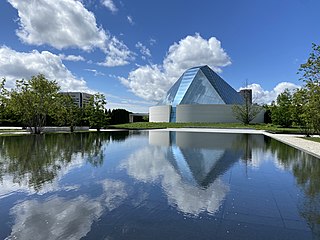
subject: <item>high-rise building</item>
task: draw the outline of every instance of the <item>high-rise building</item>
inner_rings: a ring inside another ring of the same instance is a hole
[[[74,104],[81,108],[85,106],[89,101],[92,96],[94,95],[82,92],[60,92],[60,94],[69,95],[73,100]]]

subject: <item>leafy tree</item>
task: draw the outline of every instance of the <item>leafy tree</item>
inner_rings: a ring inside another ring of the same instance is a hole
[[[103,127],[105,127],[108,123],[109,119],[105,113],[105,109],[106,101],[105,97],[103,94],[97,93],[90,99],[88,104],[86,104],[85,108],[85,112],[90,125],[92,128],[96,128],[98,132]]]
[[[12,89],[9,95],[10,95],[9,107],[13,112],[21,117],[21,121],[28,127],[31,132],[35,134],[40,134],[42,131],[44,125],[45,127],[46,119],[47,115],[52,114],[56,111],[58,111],[60,102],[55,100],[59,97],[58,92],[60,88],[56,82],[47,80],[43,74],[41,74],[32,77],[30,80],[24,80],[24,79],[16,81],[16,88]]]
[[[256,116],[262,111],[262,107],[256,104],[252,104],[251,100],[250,100],[248,95],[246,94],[244,97],[244,103],[241,105],[235,105],[232,107],[233,113],[236,119],[245,124],[250,124],[251,120],[252,122]]]
[[[274,103],[272,104],[271,109],[271,114],[272,122],[283,127],[288,127],[292,126],[293,121],[292,116],[292,108],[293,110],[292,101],[292,94],[287,88],[285,91],[278,95],[277,99],[276,100],[276,104]]]
[[[309,102],[308,98],[309,98],[307,89],[303,88],[300,89],[299,89],[293,94],[292,101],[293,108],[292,109],[292,117],[295,125],[300,127],[306,136],[310,136],[313,132],[313,128],[311,120],[309,116],[308,109],[308,102]]]
[[[55,119],[59,126],[60,125],[65,125],[70,126],[70,131],[74,133],[74,128],[81,120],[82,115],[81,114],[81,110],[74,102],[71,96],[67,95],[62,95],[62,94],[56,99],[61,103],[57,106],[59,106],[59,111],[55,111],[53,118]]]
[[[123,109],[113,109],[111,112],[109,109],[110,113],[109,112],[110,119],[110,123],[112,124],[116,124],[129,123],[129,113],[127,110]]]
[[[320,46],[313,43],[312,46],[312,51],[306,63],[302,64],[299,69],[301,76],[300,80],[305,81],[305,86],[303,87],[307,90],[306,98],[305,102],[306,106],[304,114],[305,114],[312,126],[315,132],[320,132]]]
[[[3,118],[5,113],[6,105],[6,91],[4,87],[5,83],[5,79],[4,77],[0,83],[0,123]]]

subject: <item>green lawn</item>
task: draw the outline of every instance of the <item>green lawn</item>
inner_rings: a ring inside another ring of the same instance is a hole
[[[297,134],[302,132],[299,128],[283,128],[269,124],[252,124],[246,125],[239,123],[162,123],[140,122],[136,122],[134,123],[122,124],[114,125],[110,125],[109,128],[113,128],[134,129],[150,129],[173,128],[223,128],[248,129],[265,130],[276,133],[295,133]]]
[[[310,141],[319,142],[320,144],[320,137],[303,137],[303,139],[310,140]]]

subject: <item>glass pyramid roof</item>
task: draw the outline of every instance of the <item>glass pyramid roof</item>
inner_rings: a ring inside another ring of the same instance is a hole
[[[181,104],[242,104],[244,100],[243,97],[226,82],[210,68],[207,66],[202,66],[198,67],[194,67],[187,70],[183,74],[177,81],[169,90],[164,100],[160,101],[158,105],[171,105],[174,107]]]

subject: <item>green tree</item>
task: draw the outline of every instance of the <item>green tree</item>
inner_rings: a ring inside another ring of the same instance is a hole
[[[305,88],[307,92],[306,106],[305,113],[306,117],[311,124],[315,132],[320,133],[320,46],[313,43],[312,46],[312,51],[306,63],[302,64],[299,69],[301,76],[300,80],[305,82],[304,90]]]
[[[10,91],[10,97],[9,106],[12,111],[16,114],[20,116],[21,120],[29,129],[32,133],[36,134],[40,134],[45,126],[46,120],[47,115],[53,114],[54,112],[59,110],[60,106],[59,107],[60,102],[55,100],[59,98],[58,92],[60,88],[56,82],[47,80],[43,74],[41,74],[32,77],[30,80],[24,80],[24,79],[16,81],[16,87]]]
[[[302,89],[298,89],[293,95],[292,100],[293,109],[292,107],[292,117],[295,125],[300,127],[302,131],[306,136],[310,136],[313,132],[313,126],[308,112],[309,110],[309,98],[307,89],[303,88],[300,88]]]
[[[70,131],[74,133],[74,127],[78,124],[80,123],[82,115],[81,114],[81,109],[74,102],[71,96],[67,95],[62,95],[62,94],[56,99],[61,103],[57,106],[59,106],[59,110],[54,113],[53,117],[58,125],[63,125],[70,126]]]
[[[292,102],[292,94],[287,88],[286,90],[277,96],[276,103],[271,104],[271,114],[272,122],[283,127],[288,127],[292,126],[293,121],[292,116],[292,111],[293,107]]]
[[[254,103],[254,104],[249,100],[249,96],[245,95],[244,99],[244,103],[241,105],[234,105],[232,108],[233,113],[236,119],[245,124],[250,124],[250,122],[254,120],[258,114],[262,111],[262,107]]]
[[[124,109],[113,109],[110,113],[110,123],[113,124],[118,124],[129,123],[129,114],[131,113]]]
[[[109,119],[105,113],[105,109],[106,101],[105,97],[103,94],[97,93],[90,99],[88,104],[85,105],[85,112],[91,128],[96,128],[98,132],[103,127],[105,127],[108,123]]]
[[[4,77],[0,83],[0,121],[1,123],[3,119],[5,114],[6,106],[6,100],[7,102],[6,93],[6,89],[4,88],[5,82],[6,81]]]

